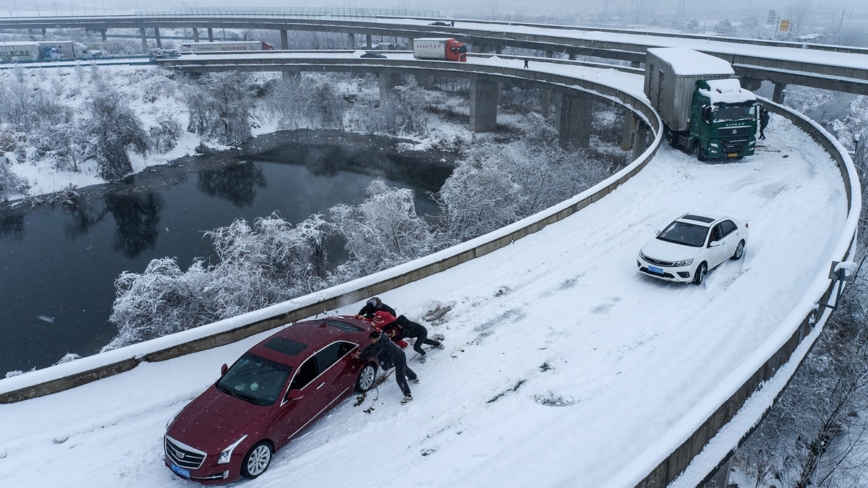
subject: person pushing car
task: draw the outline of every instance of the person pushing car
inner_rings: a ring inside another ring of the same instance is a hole
[[[379,311],[374,314],[373,322],[376,327],[380,329],[388,335],[395,341],[410,338],[416,338],[413,349],[420,355],[419,362],[424,364],[427,359],[426,352],[420,347],[424,344],[430,345],[440,349],[444,348],[443,344],[437,340],[428,339],[428,332],[426,328],[420,324],[409,320],[403,315],[397,317],[384,311]]]
[[[366,303],[357,315],[364,318],[371,319],[377,311],[385,311],[397,317],[397,314],[395,310],[382,302],[379,297],[371,297]]]
[[[405,405],[413,400],[412,395],[407,380],[418,384],[418,376],[407,365],[405,353],[394,343],[388,335],[377,331],[372,331],[369,335],[371,343],[361,351],[356,351],[353,356],[358,359],[365,360],[372,357],[376,357],[381,367],[385,370],[395,367],[395,379],[404,396],[401,402],[402,405]]]

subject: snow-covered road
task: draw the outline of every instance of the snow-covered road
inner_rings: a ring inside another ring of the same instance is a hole
[[[811,138],[777,116],[756,156],[731,164],[704,164],[665,146],[645,169],[613,193],[575,215],[489,255],[382,295],[384,301],[415,320],[437,305],[453,307],[441,325],[428,324],[430,331],[446,335],[446,351],[433,351],[427,364],[410,363],[422,380],[413,387],[415,402],[402,408],[398,387],[389,380],[356,408],[349,399],[276,455],[268,472],[247,487],[551,486],[600,487],[665,433],[713,388],[735,384],[729,373],[779,327],[819,272],[826,268],[847,216],[846,197],[836,165]],[[79,487],[149,487],[182,485],[163,465],[161,441],[167,419],[218,377],[221,363],[233,361],[267,332],[235,344],[159,363],[143,364],[132,371],[53,395],[0,407],[0,486]],[[744,260],[725,262],[702,286],[666,284],[638,274],[634,257],[640,246],[676,216],[687,211],[725,213],[749,221],[752,235]],[[337,312],[355,313],[358,303]]]

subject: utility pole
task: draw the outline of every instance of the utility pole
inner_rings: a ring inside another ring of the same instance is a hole
[[[839,24],[838,32],[840,33],[841,29],[842,31],[842,27],[845,11],[847,10],[843,9],[842,8],[842,13],[841,18]]]

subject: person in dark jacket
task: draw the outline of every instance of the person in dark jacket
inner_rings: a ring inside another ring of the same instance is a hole
[[[383,311],[375,313],[374,319],[374,325],[384,331],[391,337],[393,341],[410,338],[415,338],[414,349],[420,356],[420,363],[425,363],[427,359],[426,352],[420,347],[424,344],[430,345],[441,349],[445,348],[440,341],[428,339],[428,332],[426,328],[420,324],[409,320],[403,315],[396,317]]]
[[[769,122],[770,116],[768,112],[764,107],[760,106],[760,116],[759,121],[760,123],[759,128],[760,134],[759,139],[765,139],[764,131],[767,126]]]
[[[358,316],[371,319],[377,311],[384,311],[396,316],[398,316],[394,309],[385,304],[377,297],[373,297],[368,300],[363,308],[359,311]]]
[[[376,357],[381,367],[385,370],[394,367],[396,381],[404,396],[401,402],[402,406],[413,400],[407,380],[418,384],[418,376],[407,365],[406,357],[403,351],[396,345],[392,341],[388,335],[373,330],[369,335],[372,343],[359,352],[355,352],[355,357],[362,360],[368,359],[372,357]]]

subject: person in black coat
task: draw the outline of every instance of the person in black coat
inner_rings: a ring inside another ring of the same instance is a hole
[[[398,316],[394,309],[385,304],[377,297],[370,298],[359,312],[357,316],[368,318],[368,319],[373,318],[374,314],[379,311],[384,311],[389,313],[394,316]]]
[[[396,381],[404,396],[401,402],[402,405],[412,401],[412,396],[407,380],[416,383],[418,382],[418,376],[407,365],[406,357],[403,351],[396,345],[392,341],[388,335],[373,330],[369,335],[372,343],[359,352],[354,353],[357,359],[365,360],[372,357],[376,357],[381,367],[385,370],[394,367]]]
[[[760,106],[760,115],[759,120],[760,124],[759,127],[760,134],[759,139],[765,140],[764,131],[767,126],[769,122],[770,116],[768,111],[764,107]]]
[[[391,337],[394,342],[402,339],[415,338],[414,349],[420,356],[420,362],[424,364],[427,359],[426,352],[420,347],[424,344],[433,346],[443,350],[444,347],[441,342],[427,338],[428,334],[427,328],[420,324],[412,321],[402,315],[396,318],[392,315],[387,315],[383,313],[377,313],[374,317],[374,325],[381,329]]]

